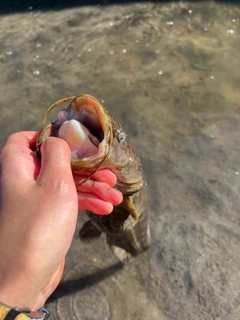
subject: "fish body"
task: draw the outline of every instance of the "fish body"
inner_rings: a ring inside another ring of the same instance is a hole
[[[89,172],[89,177],[95,172],[101,168],[106,168],[112,171],[117,177],[117,182],[115,186],[123,195],[123,202],[115,207],[110,215],[98,215],[88,211],[87,212],[89,219],[82,227],[79,233],[80,238],[82,242],[89,243],[99,238],[102,233],[105,233],[107,237],[107,243],[112,251],[121,261],[125,262],[141,253],[149,248],[150,242],[150,233],[147,209],[147,189],[140,160],[128,137],[124,132],[121,125],[117,122],[107,109],[102,106],[98,100],[89,95],[79,95],[81,96],[67,98],[57,102],[49,108],[46,114],[52,109],[63,101],[67,100],[71,100],[70,106],[59,113],[58,118],[55,122],[46,124],[40,132],[37,144],[38,153],[40,153],[40,144],[50,136],[59,136],[64,139],[65,131],[61,130],[61,126],[72,119],[79,122],[82,127],[84,132],[88,132],[85,136],[84,145],[85,147],[80,147],[79,151],[85,148],[83,156],[79,154],[78,150],[73,150],[72,153],[71,165],[73,172],[84,171]],[[90,151],[88,155],[88,149],[95,150],[96,147],[97,152]],[[73,139],[75,146],[78,137]],[[65,132],[72,132],[72,127]],[[71,126],[75,126],[75,122],[72,121]],[[79,140],[81,146],[83,145],[82,140]],[[76,132],[81,129],[77,128]]]

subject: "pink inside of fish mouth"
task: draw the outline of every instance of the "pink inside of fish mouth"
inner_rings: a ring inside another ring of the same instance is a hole
[[[85,157],[89,157],[94,155],[98,153],[100,144],[104,137],[104,133],[97,115],[89,106],[86,106],[81,109],[81,112],[77,111],[73,109],[68,109],[58,112],[58,119],[57,123],[60,125],[57,136],[67,142],[70,148],[73,159],[81,159]]]

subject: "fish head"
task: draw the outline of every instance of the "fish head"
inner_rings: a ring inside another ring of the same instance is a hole
[[[102,168],[106,168],[112,171],[117,177],[117,181],[116,188],[121,191],[123,195],[128,196],[136,192],[142,188],[143,184],[142,170],[139,158],[136,153],[122,127],[114,118],[111,114],[98,100],[91,96],[86,94],[75,97],[71,97],[60,100],[55,103],[47,110],[46,115],[54,108],[61,103],[71,99],[70,105],[65,109],[58,113],[58,119],[54,122],[45,124],[40,132],[37,143],[37,151],[40,155],[40,146],[50,135],[64,139],[69,145],[71,152],[71,167],[74,173],[78,173],[78,171],[85,171],[91,174]]]
[[[42,143],[50,136],[58,137],[64,139],[69,145],[71,152],[71,166],[73,171],[77,173],[79,171],[96,171],[101,165],[104,160],[108,155],[112,138],[112,130],[108,116],[108,114],[98,100],[89,95],[84,94],[76,97],[72,97],[60,100],[55,103],[47,110],[46,115],[55,107],[62,102],[64,102],[69,99],[72,100],[69,106],[58,113],[58,119],[51,123],[46,123],[39,134],[37,142],[37,151],[40,155],[40,148]]]

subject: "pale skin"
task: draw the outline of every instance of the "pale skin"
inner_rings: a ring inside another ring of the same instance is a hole
[[[115,205],[119,204],[122,200],[122,194],[113,188],[116,182],[116,176],[108,170],[101,170],[93,175],[91,179],[76,188],[80,181],[84,179],[83,175],[72,175],[70,164],[70,150],[66,142],[57,138],[48,138],[41,147],[42,158],[40,162],[34,152],[36,143],[37,132],[20,132],[10,136],[1,151],[0,158],[0,301],[12,307],[25,308],[35,311],[41,308],[60,282],[64,267],[65,257],[70,247],[76,226],[78,210],[88,209],[98,214],[109,214]]]

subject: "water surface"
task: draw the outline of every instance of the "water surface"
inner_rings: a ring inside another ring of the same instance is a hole
[[[50,299],[51,319],[111,320],[144,319],[163,320],[238,319],[240,312],[240,229],[240,198],[239,194],[240,180],[240,95],[239,91],[240,79],[240,9],[239,5],[210,2],[182,2],[164,3],[142,3],[84,6],[55,11],[34,11],[30,8],[24,13],[7,14],[0,16],[0,40],[1,146],[9,134],[21,130],[39,130],[42,125],[45,111],[53,102],[64,97],[86,93],[92,94],[105,104],[122,124],[141,157],[149,187],[149,211],[152,235],[152,248],[123,268],[107,248],[104,237],[90,245],[80,243],[77,232],[68,256],[62,284]],[[82,212],[79,217],[78,230],[86,218]]]

